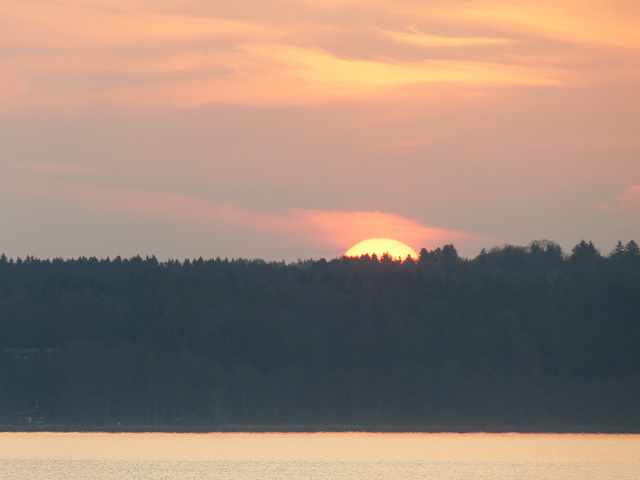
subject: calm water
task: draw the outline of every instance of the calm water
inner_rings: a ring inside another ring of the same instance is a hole
[[[640,435],[476,434],[377,434],[373,433],[259,434],[222,433],[212,434],[193,434],[19,433],[0,433],[0,477],[4,480],[112,479],[191,480],[278,480],[292,479],[315,480],[340,479],[431,480],[574,479],[579,480],[640,479]]]

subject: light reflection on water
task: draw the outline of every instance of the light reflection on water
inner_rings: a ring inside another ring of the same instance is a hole
[[[4,480],[58,479],[83,480],[139,479],[152,480],[285,480],[290,479],[321,480],[334,479],[373,480],[377,479],[398,480],[420,479],[441,480],[471,479],[486,480],[521,479],[640,480],[640,435],[466,434],[383,434],[361,433],[275,434],[200,434],[0,433],[0,477]]]

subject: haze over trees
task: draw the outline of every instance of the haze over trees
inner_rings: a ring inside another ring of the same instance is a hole
[[[506,246],[483,251],[474,260],[460,258],[453,245],[421,251],[419,261],[364,257],[300,262],[296,264],[220,259],[159,262],[155,257],[123,259],[82,258],[73,260],[0,259],[0,425],[34,422],[75,425],[142,425],[209,426],[294,425],[428,428],[433,426],[638,429],[640,425],[640,252],[636,242],[619,243],[609,255],[602,255],[591,242],[581,242],[567,255],[553,242],[541,241],[525,246]]]

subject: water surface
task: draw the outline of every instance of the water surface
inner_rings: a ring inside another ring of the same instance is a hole
[[[96,479],[230,480],[259,479],[265,480],[288,479],[321,480],[335,479],[442,480],[468,479],[493,480],[513,479],[640,480],[640,435],[551,434],[413,433],[224,433],[198,434],[140,433],[39,433],[0,433],[0,478],[8,480]]]

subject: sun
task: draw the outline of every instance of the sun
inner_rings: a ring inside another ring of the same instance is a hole
[[[380,259],[384,254],[388,254],[393,260],[403,260],[409,257],[418,260],[418,255],[415,250],[403,242],[389,238],[371,238],[358,243],[346,251],[344,256],[349,257],[360,257],[364,255],[372,256],[374,254]]]

